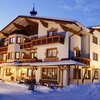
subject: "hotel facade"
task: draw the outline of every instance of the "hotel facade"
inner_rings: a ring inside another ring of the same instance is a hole
[[[35,76],[38,83],[45,85],[51,83],[52,83],[58,86],[65,86],[71,84],[82,84],[98,82],[99,84],[100,78],[100,47],[100,36],[99,27],[86,28],[78,22],[73,20],[59,19],[53,18],[49,18],[30,16],[19,16],[15,19],[3,29],[0,32],[0,79],[6,81],[12,82],[16,82],[21,80],[30,79]]]

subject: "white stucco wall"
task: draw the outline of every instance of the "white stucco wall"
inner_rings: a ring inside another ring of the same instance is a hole
[[[90,57],[91,61],[90,65],[93,67],[99,67],[100,69],[100,32],[96,31],[93,32],[94,36],[96,36],[98,39],[98,44],[93,43],[93,35],[90,36]],[[98,61],[93,60],[93,52],[98,54]]]

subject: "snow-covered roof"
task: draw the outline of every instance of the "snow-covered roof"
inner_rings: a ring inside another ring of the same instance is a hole
[[[67,65],[74,65],[83,66],[81,67],[85,66],[84,67],[88,65],[85,64],[77,61],[71,60],[63,60],[65,61],[53,62],[42,62],[28,63],[20,63],[16,62],[12,63],[6,63],[0,64],[0,66],[54,66]]]

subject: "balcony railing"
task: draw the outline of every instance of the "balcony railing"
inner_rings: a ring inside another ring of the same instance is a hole
[[[41,45],[55,43],[59,43],[63,44],[64,42],[64,37],[60,35],[55,35],[57,36],[52,36],[41,38],[37,38],[39,39],[32,40],[32,45],[36,45],[34,46],[38,45]]]
[[[2,63],[6,63],[8,61],[6,60],[0,60],[0,65]]]
[[[90,59],[88,58],[79,57],[75,57],[71,59],[74,59],[72,60],[78,61],[87,65],[90,65]]]
[[[3,52],[7,52],[8,46],[4,46],[6,47],[0,47],[0,53]]]
[[[47,44],[58,43],[64,44],[64,36],[59,35],[56,35],[52,36],[48,36],[50,37],[45,36],[47,37],[37,38],[30,41],[32,42],[28,42],[21,45],[21,49],[23,49],[30,48],[34,46],[43,45]]]

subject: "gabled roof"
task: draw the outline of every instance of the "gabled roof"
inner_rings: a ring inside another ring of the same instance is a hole
[[[91,33],[92,33],[96,30],[100,32],[100,25],[96,26],[93,26],[89,28]]]
[[[70,31],[74,33],[76,33],[82,30],[82,31],[86,31],[89,32],[89,29],[85,27],[78,22],[74,20],[59,19],[53,18],[38,17],[32,16],[19,16],[16,18],[4,28],[1,30],[1,33],[5,35],[5,36],[10,34],[17,29],[23,29],[24,30],[27,25],[30,24],[31,24],[31,25],[35,23],[36,25],[36,21],[34,20],[40,20],[41,23],[46,27],[48,27],[48,22],[47,21],[58,23],[62,28],[62,29],[66,31]],[[70,27],[68,27],[68,23],[70,25],[74,25],[74,26],[78,28],[76,29],[77,28],[74,29]]]

